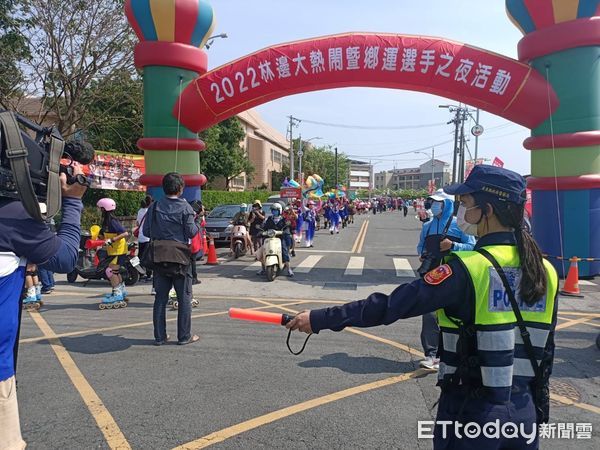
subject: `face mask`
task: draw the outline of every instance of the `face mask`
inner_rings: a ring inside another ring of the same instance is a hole
[[[465,215],[468,210],[476,208],[477,207],[466,208],[461,204],[458,209],[457,214],[457,224],[462,231],[466,234],[469,235],[477,236],[477,224],[471,224],[465,220]]]
[[[443,204],[440,202],[435,201],[431,206],[431,211],[434,217],[436,217],[440,215],[442,213],[443,209]]]

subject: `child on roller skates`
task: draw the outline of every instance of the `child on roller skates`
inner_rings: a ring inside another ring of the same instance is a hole
[[[106,274],[112,286],[112,294],[106,294],[99,306],[100,309],[107,309],[118,308],[127,306],[127,293],[120,272],[121,263],[123,259],[127,254],[127,243],[126,238],[130,235],[113,214],[116,209],[116,205],[115,201],[109,198],[102,198],[97,203],[97,207],[102,211],[102,226],[100,232],[101,238],[106,240],[107,252],[109,256],[114,256],[107,269]]]
[[[23,300],[23,309],[30,310],[38,310],[43,305],[41,291],[41,284],[38,277],[37,268],[36,264],[27,264],[26,269],[25,286]]]

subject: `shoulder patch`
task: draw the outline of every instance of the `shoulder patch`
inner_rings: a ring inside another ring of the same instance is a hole
[[[430,285],[439,285],[448,278],[452,276],[453,273],[451,268],[448,264],[444,264],[427,273],[424,277],[425,282]]]

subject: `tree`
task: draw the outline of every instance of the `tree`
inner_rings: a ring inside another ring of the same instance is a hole
[[[304,148],[303,161],[303,171],[306,177],[313,174],[318,174],[324,181],[324,186],[323,191],[335,188],[335,153],[331,146],[325,146],[308,149]],[[342,153],[338,153],[338,184],[346,184],[349,172],[350,162],[348,158]]]
[[[82,121],[85,125],[86,133],[86,138],[97,150],[115,150],[126,153],[142,153],[137,148],[136,142],[143,133],[143,84],[140,77],[132,74],[126,70],[120,70],[109,76],[103,83],[93,82],[89,89],[84,93],[83,102],[89,106],[84,110]]]
[[[220,176],[224,177],[225,181],[225,188],[229,189],[230,182],[234,178],[245,172],[248,178],[251,176],[255,169],[245,152],[239,143],[245,138],[245,133],[239,121],[236,117],[232,117],[200,133],[200,138],[206,143],[206,150],[200,153],[200,161],[201,167],[209,182]]]
[[[103,93],[105,86],[113,81],[113,75],[125,71],[134,72],[132,50],[136,39],[123,14],[123,0],[98,0],[91,2],[84,0],[28,0],[20,5],[14,16],[27,18],[20,26],[20,33],[28,46],[29,57],[24,61],[22,73],[27,74],[20,87],[23,94],[41,99],[38,121],[42,122],[50,111],[58,116],[57,128],[67,137],[85,126],[86,109],[98,99],[94,94]],[[106,114],[110,115],[114,109],[106,108]]]
[[[0,0],[0,107],[7,109],[14,109],[14,104],[21,98],[23,93],[22,88],[25,78],[21,67],[22,62],[29,56],[29,49],[24,37],[20,32],[20,28],[25,25],[26,20],[19,17],[14,13],[20,3],[21,0]]]

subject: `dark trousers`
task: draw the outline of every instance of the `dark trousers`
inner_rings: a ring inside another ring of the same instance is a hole
[[[437,321],[435,312],[433,312],[422,315],[422,326],[420,338],[425,356],[435,357],[436,356],[439,340],[439,327]]]
[[[149,243],[150,242],[146,242],[144,243],[139,243],[138,252],[139,257],[140,255],[140,260],[143,254]],[[152,270],[145,268],[146,272],[146,276],[149,278],[152,277]]]
[[[531,443],[527,443],[527,439],[521,436],[508,439],[501,434],[498,438],[489,438],[480,432],[478,437],[466,438],[463,427],[459,429],[459,435],[456,435],[454,421],[460,422],[464,425],[472,422],[481,426],[499,420],[500,425],[510,422],[514,423],[517,427],[523,427],[526,433],[531,435],[533,428],[537,430],[535,408],[530,392],[512,393],[509,404],[493,404],[483,399],[467,398],[465,394],[460,392],[441,393],[436,421],[452,421],[452,425],[447,425],[445,438],[443,434],[443,425],[435,426],[433,445],[434,450],[499,450],[503,449],[526,450],[539,449],[538,433]],[[488,429],[488,433],[493,434],[493,431]]]
[[[42,284],[42,289],[47,289],[54,288],[55,284],[54,279],[53,272],[47,270],[40,267],[38,267],[38,272],[39,278]]]
[[[196,267],[197,258],[199,251],[198,253],[192,254],[191,255],[191,262],[190,267],[191,265],[191,271],[192,279],[195,280],[197,279],[197,265]]]
[[[177,293],[178,303],[177,333],[179,343],[191,339],[192,281],[191,267],[188,266],[185,276],[167,277],[155,271],[154,278],[154,287],[156,292],[153,310],[153,314],[154,336],[156,341],[162,341],[166,340],[166,308],[169,298],[169,292],[172,286]]]

